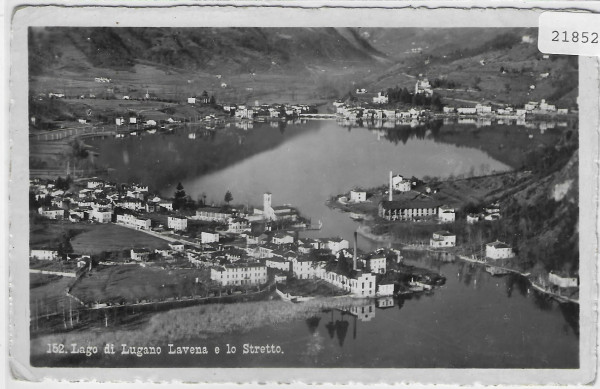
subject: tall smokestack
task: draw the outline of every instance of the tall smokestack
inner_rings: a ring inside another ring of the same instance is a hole
[[[353,260],[353,270],[357,270],[357,233],[355,230],[354,235],[354,243]]]
[[[392,201],[392,196],[393,190],[392,179],[393,175],[392,171],[390,171],[389,176],[389,182],[388,199],[390,201]]]

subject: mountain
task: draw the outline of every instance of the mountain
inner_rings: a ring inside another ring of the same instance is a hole
[[[30,72],[34,75],[45,73],[50,69],[68,66],[91,67],[124,70],[131,69],[134,65],[145,62],[188,70],[218,70],[223,73],[252,72],[260,70],[299,69],[315,65],[325,65],[341,61],[374,63],[386,61],[385,56],[376,49],[354,29],[346,28],[130,28],[73,28],[54,27],[50,28],[31,28],[29,32],[29,54]]]
[[[521,105],[528,101],[544,99],[561,107],[576,109],[578,90],[578,69],[577,58],[573,56],[543,55],[537,48],[535,28],[495,28],[491,29],[473,28],[376,28],[359,30],[360,35],[380,52],[384,53],[392,62],[387,68],[369,75],[361,81],[361,86],[371,90],[380,90],[398,86],[412,90],[417,79],[426,78],[434,82],[435,92],[442,97],[445,104],[456,105],[483,103]]]

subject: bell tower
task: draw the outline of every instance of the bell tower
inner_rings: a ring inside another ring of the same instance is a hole
[[[268,192],[263,194],[263,210],[265,213],[268,209],[272,208],[272,194]]]

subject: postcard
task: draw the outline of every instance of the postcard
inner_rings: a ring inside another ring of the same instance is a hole
[[[12,374],[20,380],[243,382],[482,384],[584,384],[595,378],[598,160],[598,58],[540,52],[537,21],[544,8],[502,9],[371,7],[366,4],[347,7],[308,6],[197,5],[133,7],[29,6],[17,9],[12,17],[9,206],[10,216],[10,360]],[[565,31],[591,39],[599,31]]]

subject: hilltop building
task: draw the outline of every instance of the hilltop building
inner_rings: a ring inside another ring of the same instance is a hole
[[[417,81],[415,85],[415,94],[423,94],[429,97],[433,95],[433,90],[431,85],[427,78],[423,78],[425,79],[419,80]]]

